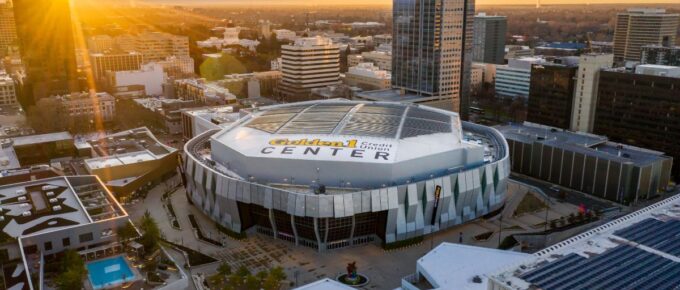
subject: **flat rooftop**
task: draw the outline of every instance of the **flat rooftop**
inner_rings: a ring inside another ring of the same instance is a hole
[[[36,144],[61,141],[73,140],[73,136],[67,132],[55,132],[57,133],[52,133],[35,135],[15,137],[11,139],[13,139],[14,146],[22,146]]]
[[[15,238],[47,232],[60,228],[91,223],[126,215],[124,211],[103,186],[95,176],[80,176],[76,177],[56,177],[8,185],[0,187],[0,229],[9,236]]]
[[[669,158],[661,152],[651,150],[618,143],[610,142],[607,137],[579,132],[573,132],[547,126],[537,124],[527,123],[521,124],[512,123],[494,127],[499,130],[508,140],[525,143],[539,143],[600,158],[622,162],[630,162],[636,165],[643,166],[653,163],[661,159],[665,159]]]
[[[417,103],[430,101],[434,100],[438,100],[441,98],[439,97],[424,96],[411,93],[407,92],[403,94],[400,90],[396,89],[386,89],[388,90],[383,90],[365,91],[357,93],[356,96],[361,99],[372,101],[394,102],[411,103]]]
[[[670,198],[539,251],[527,259],[491,275],[490,279],[510,289],[613,289],[673,289],[680,284],[680,195]]]
[[[343,284],[334,280],[328,278],[324,278],[324,279],[305,285],[298,287],[293,290],[351,290],[356,289],[349,286]]]
[[[159,159],[164,157],[176,151],[176,149],[163,144],[145,127],[123,131],[115,134],[109,135],[94,141],[88,141],[97,157],[85,160],[85,164],[92,170],[134,164]]]
[[[417,262],[417,267],[420,274],[426,278],[433,289],[485,290],[487,289],[487,281],[486,274],[505,266],[523,261],[530,257],[531,254],[458,244],[446,243],[441,244],[421,258]],[[472,279],[476,277],[481,278],[481,283],[475,283]]]

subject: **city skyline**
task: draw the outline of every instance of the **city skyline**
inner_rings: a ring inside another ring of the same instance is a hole
[[[191,5],[192,6],[224,4],[225,5],[243,5],[247,6],[256,5],[282,5],[337,6],[350,6],[354,5],[369,6],[374,6],[391,5],[392,0],[377,0],[370,3],[360,0],[349,0],[325,2],[321,5],[317,2],[312,2],[304,0],[210,0],[200,0],[196,1],[178,0],[130,0],[130,4],[137,3],[154,3]],[[566,0],[542,0],[540,5],[568,5],[591,4],[643,4],[647,5],[654,4],[659,4],[678,3],[674,0],[576,0],[572,1]],[[535,5],[537,0],[522,0],[509,2],[504,0],[480,0],[476,1],[476,6],[500,5],[504,6],[525,5]]]

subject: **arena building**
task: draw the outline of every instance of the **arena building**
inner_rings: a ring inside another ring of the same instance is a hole
[[[338,99],[287,104],[255,109],[227,127],[206,131],[185,144],[186,156],[183,167],[187,192],[194,204],[224,227],[235,232],[254,230],[281,239],[323,250],[380,240],[386,244],[412,239],[472,220],[497,210],[504,204],[509,171],[508,146],[502,135],[495,129],[461,121],[456,113],[419,105],[381,102],[358,102]]]

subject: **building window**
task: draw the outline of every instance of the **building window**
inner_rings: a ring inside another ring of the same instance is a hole
[[[93,234],[91,233],[85,233],[87,234],[82,234],[79,236],[79,240],[81,244],[82,243],[88,242],[93,240]]]
[[[52,245],[51,241],[47,241],[49,242],[45,242],[44,245],[44,250],[47,251],[51,251],[52,249]]]
[[[68,238],[64,238],[63,237],[62,242],[63,247],[67,247],[70,246],[70,238],[66,237]]]
[[[38,251],[38,249],[36,245],[32,245],[30,246],[24,247],[24,253],[28,255],[32,254],[36,254]]]

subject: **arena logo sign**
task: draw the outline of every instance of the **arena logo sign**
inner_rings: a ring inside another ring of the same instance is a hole
[[[312,139],[292,139],[282,138],[283,139],[269,139],[268,146],[263,147],[260,151],[261,154],[270,156],[274,155],[282,157],[288,155],[292,157],[312,158],[319,157],[327,157],[333,159],[345,160],[360,159],[370,159],[380,161],[390,161],[393,155],[394,145],[386,142],[373,142],[364,140],[352,139],[339,141],[335,140],[331,141],[318,138]]]

